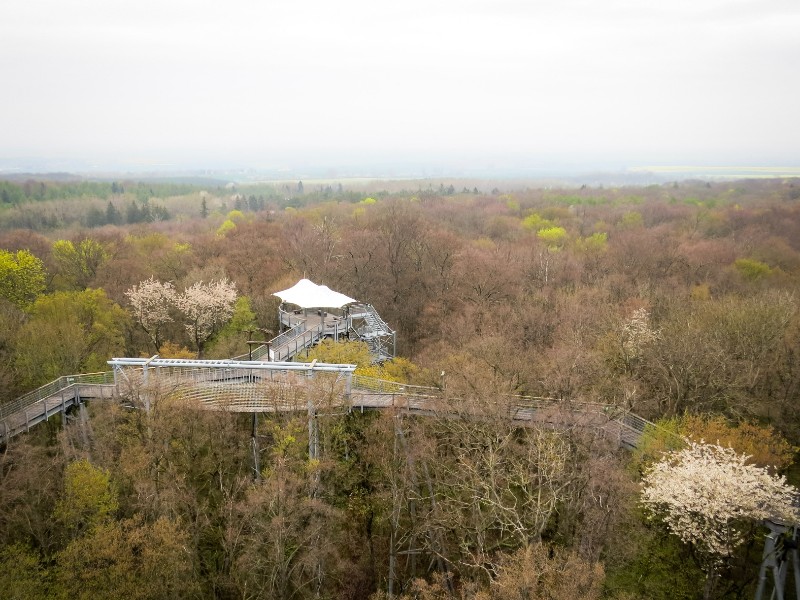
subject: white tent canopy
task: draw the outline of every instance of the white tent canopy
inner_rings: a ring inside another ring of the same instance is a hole
[[[273,294],[278,297],[284,302],[296,305],[302,308],[341,308],[348,304],[354,303],[358,301],[343,294],[332,290],[326,286],[322,285],[318,285],[309,280],[304,278],[290,288]]]

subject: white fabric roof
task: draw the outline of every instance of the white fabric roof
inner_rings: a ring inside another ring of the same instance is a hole
[[[286,290],[280,291],[273,294],[278,297],[284,302],[290,303],[298,306],[302,308],[340,308],[348,304],[357,302],[358,301],[338,292],[332,290],[326,286],[318,285],[307,279],[301,279],[298,283]]]

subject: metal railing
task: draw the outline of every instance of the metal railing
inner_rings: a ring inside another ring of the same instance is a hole
[[[268,353],[271,349],[272,340],[267,343],[259,346],[252,350],[251,352],[233,357],[232,360],[241,361],[249,360],[256,361],[261,361],[266,356],[266,361],[270,360]]]
[[[507,407],[515,418],[522,418],[532,411],[556,408],[567,410],[572,413],[587,413],[603,415],[611,422],[618,424],[620,440],[634,448],[647,427],[676,435],[651,422],[618,406],[594,402],[567,402],[553,397],[511,396],[514,404]],[[427,398],[437,397],[441,399],[444,395],[441,388],[411,385],[354,374],[352,380],[353,393],[364,392],[371,394],[378,394],[392,397],[386,406],[395,407],[394,396],[417,397],[418,401],[403,406],[419,411],[427,411],[432,407],[421,404]]]
[[[618,424],[620,440],[634,447],[642,434],[650,428],[680,437],[635,414],[616,406],[589,402],[566,402],[553,398],[525,396],[513,396],[513,410],[519,413],[551,408],[563,408],[572,412],[605,414],[609,421]],[[435,387],[414,385],[354,374],[352,378],[352,393],[366,395],[379,395],[390,397],[389,404],[379,406],[395,406],[394,396],[405,397],[404,407],[423,411],[430,410],[429,401],[445,397],[442,389]],[[113,385],[115,381],[113,371],[63,376],[20,397],[0,405],[0,421],[19,413],[27,414],[26,409],[39,402],[57,396],[64,390],[82,385]],[[322,336],[322,325],[306,330],[304,322],[284,333],[282,349],[273,348],[276,362],[283,360],[279,353],[294,354],[318,341]],[[186,383],[197,385],[220,383],[219,374],[214,369],[185,369]],[[248,374],[239,373],[228,361],[219,361],[226,370],[223,381],[243,383],[252,379]],[[49,410],[45,407],[44,416],[47,417]]]
[[[351,311],[351,318],[359,318],[363,319],[369,324],[372,329],[379,330],[375,332],[379,335],[390,335],[394,332],[385,321],[380,316],[376,309],[370,304],[359,304]]]
[[[306,329],[303,322],[303,330],[293,337],[287,337],[277,346],[273,340],[272,344],[273,360],[277,362],[286,361],[297,354],[302,350],[318,342],[323,337],[323,326],[319,325],[311,329]]]
[[[637,439],[643,435],[647,429],[653,432],[658,432],[667,438],[679,443],[685,442],[686,438],[678,434],[645,419],[633,413],[626,411],[624,414],[615,420],[630,430],[636,433]]]
[[[275,337],[270,342],[273,348],[279,347],[306,331],[307,326],[305,321],[301,321],[291,328]]]
[[[440,396],[442,393],[439,388],[406,384],[377,378],[354,374],[352,378],[352,386],[354,390],[361,390],[380,393],[397,394],[424,396]]]
[[[0,420],[25,409],[35,403],[55,395],[70,386],[77,384],[114,384],[113,371],[62,376],[55,380],[6,403],[0,404]]]

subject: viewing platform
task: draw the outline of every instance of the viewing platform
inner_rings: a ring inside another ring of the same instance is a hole
[[[323,286],[318,285],[306,279],[302,279],[293,287],[274,294],[282,300],[278,313],[281,334],[268,343],[270,360],[282,361],[291,360],[297,353],[318,343],[323,339],[361,341],[367,344],[374,362],[380,362],[394,358],[396,354],[396,334],[382,318],[372,305],[363,303]]]

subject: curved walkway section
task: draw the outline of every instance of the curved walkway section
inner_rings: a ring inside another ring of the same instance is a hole
[[[410,385],[355,375],[355,365],[343,364],[218,360],[163,359],[153,358],[115,358],[108,362],[113,368],[112,372],[63,377],[0,407],[0,444],[58,413],[65,413],[70,407],[88,399],[132,399],[146,410],[159,398],[169,396],[203,409],[253,413],[262,412],[308,411],[315,414],[360,410],[388,409],[409,414],[451,417],[466,415],[470,418],[491,418],[499,416],[521,423],[539,423],[562,427],[585,427],[601,429],[627,447],[635,447],[646,427],[658,427],[638,416],[614,406],[596,403],[568,402],[550,398],[520,397],[499,398],[493,405],[470,404],[459,398],[449,398],[438,388]]]

